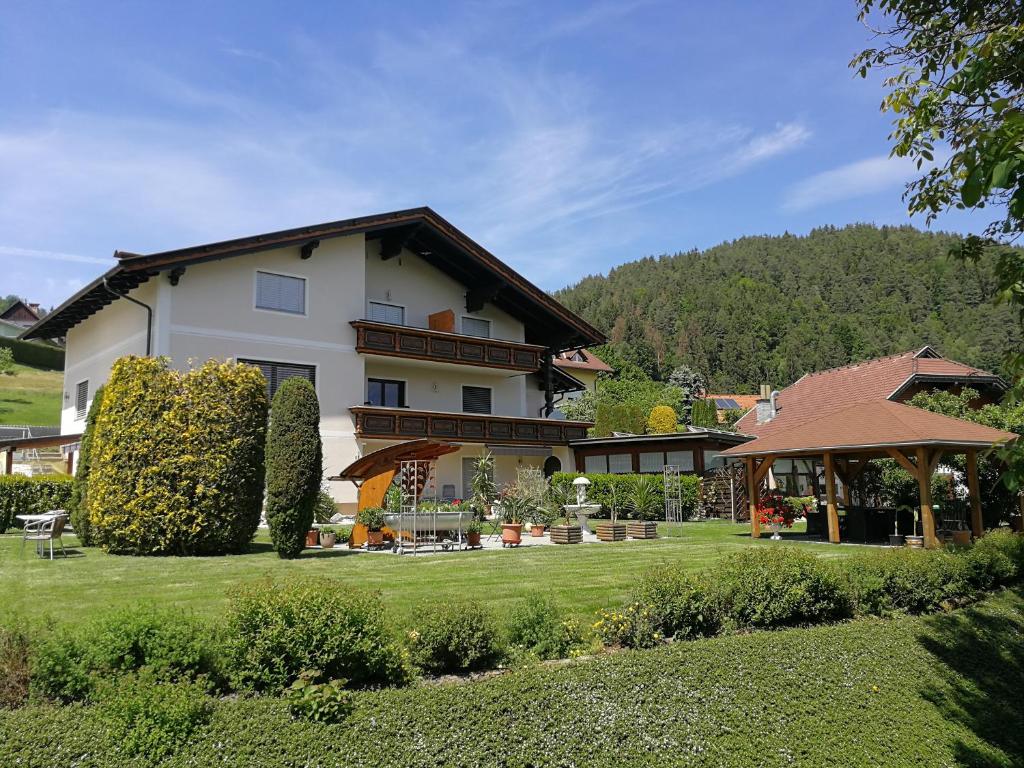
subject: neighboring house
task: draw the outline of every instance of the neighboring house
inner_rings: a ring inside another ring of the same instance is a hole
[[[35,324],[40,318],[40,305],[36,303],[29,304],[20,300],[17,300],[0,313],[0,320],[20,327],[24,329],[28,328]]]
[[[751,440],[749,436],[721,430],[690,426],[684,432],[660,434],[623,435],[575,440],[571,443],[576,459],[576,471],[590,473],[639,474],[661,474],[666,465],[676,467],[683,474],[701,475],[726,465],[719,452]]]
[[[584,385],[584,389],[566,392],[565,399],[574,399],[580,397],[584,391],[597,392],[598,373],[612,373],[613,369],[592,352],[584,348],[579,348],[562,352],[554,358],[555,366],[572,376]]]
[[[550,362],[555,354],[604,341],[603,335],[427,208],[418,208],[151,254],[115,253],[117,264],[27,331],[24,338],[67,337],[62,433],[80,433],[95,389],[107,379],[113,361],[126,354],[166,355],[178,369],[209,358],[242,360],[261,367],[272,395],[287,377],[305,377],[314,384],[320,400],[325,476],[333,475],[362,455],[389,445],[424,437],[458,443],[460,450],[437,460],[437,494],[460,497],[467,494],[473,458],[489,450],[496,456],[496,483],[513,482],[519,466],[534,465],[553,471],[574,466],[569,441],[584,437],[590,424],[548,418],[560,393],[583,385]],[[354,509],[358,494],[351,482],[331,482],[331,495],[348,511]]]
[[[706,399],[714,401],[716,408],[717,419],[719,423],[725,423],[727,416],[730,412],[740,411],[746,413],[755,406],[759,395],[720,394],[707,394]]]
[[[752,408],[735,425],[739,431],[759,438],[769,436],[859,404],[883,401],[906,402],[919,392],[940,389],[958,393],[966,387],[979,391],[977,406],[998,401],[1008,386],[998,375],[944,358],[929,345],[920,349],[808,374],[780,392],[771,393],[766,386]],[[778,459],[772,466],[772,473],[781,487],[797,496],[815,494],[816,459]]]

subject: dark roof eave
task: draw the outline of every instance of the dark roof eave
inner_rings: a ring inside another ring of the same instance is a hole
[[[882,442],[870,444],[859,444],[803,447],[779,450],[763,449],[758,450],[753,443],[735,447],[741,450],[730,449],[721,454],[729,458],[739,458],[765,456],[803,455],[818,455],[828,452],[834,453],[882,450],[889,448],[928,447],[939,447],[971,449],[988,449],[997,447],[1001,444],[986,441],[918,440],[914,441]]]
[[[733,441],[740,444],[754,440],[753,436],[737,433],[710,430],[712,431],[634,435],[619,437],[604,437],[584,438],[568,442],[571,447],[580,447],[625,444],[637,442],[680,441],[708,439],[719,439],[725,442]]]

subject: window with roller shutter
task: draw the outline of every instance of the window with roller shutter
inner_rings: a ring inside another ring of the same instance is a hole
[[[283,312],[293,314],[305,314],[306,308],[305,296],[306,282],[304,278],[289,276],[266,272],[256,271],[256,299],[255,306],[260,309]]]
[[[487,387],[467,386],[462,386],[462,411],[468,413],[488,414],[492,413],[492,394],[491,389]]]
[[[368,304],[368,319],[371,321],[391,324],[396,325],[405,325],[404,307],[397,305],[389,304],[381,302],[371,301]]]
[[[315,375],[315,366],[300,364],[273,362],[239,358],[238,362],[255,366],[259,368],[267,381],[268,397],[272,399],[283,382],[290,378],[297,377],[306,378],[315,388],[316,384]]]
[[[75,400],[76,418],[80,420],[86,418],[88,402],[88,380],[80,381],[76,386]]]

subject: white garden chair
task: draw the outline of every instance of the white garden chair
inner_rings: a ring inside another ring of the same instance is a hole
[[[41,558],[44,553],[45,543],[49,541],[49,560],[54,560],[54,541],[58,542],[62,553],[66,559],[67,555],[62,540],[62,533],[68,518],[66,513],[62,510],[55,510],[52,516],[36,521],[25,522],[22,548],[27,540],[36,542],[37,553]]]

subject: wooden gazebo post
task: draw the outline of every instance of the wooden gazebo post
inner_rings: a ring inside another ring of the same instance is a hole
[[[751,534],[752,538],[760,538],[761,532],[758,511],[758,483],[755,476],[755,457],[746,457],[745,462],[748,503],[751,525]]]
[[[980,498],[977,462],[977,450],[969,449],[966,453],[967,474],[971,514],[971,522],[972,534],[975,539],[980,538],[984,532]]]
[[[933,465],[929,458],[927,449],[922,446],[917,448],[916,453],[917,476],[919,484],[921,516],[924,544],[924,548],[933,548],[937,546],[935,522],[931,491],[931,477],[933,469]]]
[[[827,511],[827,520],[829,539],[830,543],[840,543],[840,536],[836,492],[835,470],[832,452],[824,452],[824,462],[826,485]]]

